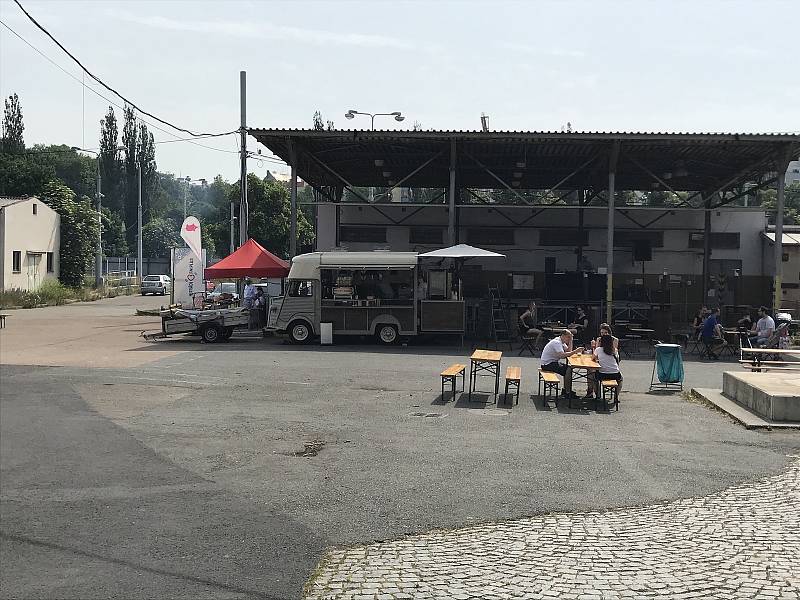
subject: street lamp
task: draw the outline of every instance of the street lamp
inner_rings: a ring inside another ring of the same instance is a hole
[[[401,122],[406,118],[398,111],[387,113],[374,113],[362,112],[351,109],[345,113],[345,118],[352,120],[356,115],[360,115],[369,116],[371,119],[371,128],[374,132],[374,121],[376,116],[393,116],[397,122]]]
[[[102,196],[101,189],[100,154],[96,151],[75,147],[71,147],[72,151],[90,153],[96,155],[96,193],[98,224],[98,236],[96,245],[95,262],[95,286],[98,288],[102,287],[102,215],[101,210],[102,206],[101,201]]]

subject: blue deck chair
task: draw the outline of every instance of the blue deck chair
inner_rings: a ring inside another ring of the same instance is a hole
[[[655,360],[651,379],[650,390],[663,390],[682,391],[682,387],[684,376],[684,372],[680,344],[655,344]]]

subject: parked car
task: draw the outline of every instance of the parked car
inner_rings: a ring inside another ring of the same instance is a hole
[[[233,301],[239,301],[239,295],[236,287],[236,283],[230,282],[223,282],[218,284],[217,284],[211,292],[207,294],[206,299],[214,302],[219,301],[224,294],[228,294]]]
[[[165,295],[171,292],[171,278],[166,275],[146,275],[141,282],[141,293],[143,296],[148,294],[161,295]]]

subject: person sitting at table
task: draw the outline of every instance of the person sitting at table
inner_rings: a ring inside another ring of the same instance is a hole
[[[519,318],[520,328],[520,333],[523,337],[534,338],[533,347],[536,348],[543,334],[543,330],[538,328],[538,313],[536,303],[535,301],[531,301],[526,311],[521,314]]]
[[[704,321],[701,335],[701,339],[706,349],[706,353],[708,357],[714,360],[719,360],[719,355],[714,352],[714,346],[722,345],[726,344],[723,333],[723,329],[719,319],[720,310],[717,306],[712,312]]]
[[[561,332],[560,336],[554,338],[547,343],[542,351],[540,362],[540,368],[542,371],[555,372],[562,376],[564,380],[564,388],[562,393],[562,397],[576,399],[579,397],[572,391],[572,368],[567,364],[561,363],[560,361],[583,351],[583,347],[572,348],[573,333],[566,329]]]
[[[575,337],[581,342],[586,342],[587,338],[590,334],[589,330],[590,326],[590,319],[588,310],[583,306],[577,306],[576,309],[577,314],[574,321],[568,328],[575,331]]]
[[[595,347],[599,347],[601,344],[601,340],[604,335],[612,336],[614,350],[614,354],[619,361],[619,338],[613,336],[613,332],[611,326],[606,323],[601,323],[599,327],[599,335],[595,342]]]
[[[759,319],[751,331],[750,340],[753,347],[759,347],[770,340],[775,330],[775,323],[773,319],[768,313],[766,307],[762,306],[758,310]]]
[[[702,306],[696,313],[693,319],[692,326],[694,334],[695,339],[699,340],[702,332],[703,324],[708,315],[708,309],[706,306]]]
[[[593,398],[598,381],[611,380],[616,380],[621,388],[622,377],[616,352],[613,336],[607,334],[600,337],[600,342],[597,347],[593,350],[593,355],[599,366],[598,371],[589,371],[587,379],[589,388],[584,399],[587,400]],[[618,386],[617,393],[621,390]]]

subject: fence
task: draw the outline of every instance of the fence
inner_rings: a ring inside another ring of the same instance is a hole
[[[103,257],[103,276],[114,274],[130,272],[135,274],[136,270],[136,257],[124,256],[126,257]],[[169,275],[170,271],[170,267],[169,258],[143,258],[142,276],[153,274],[164,274]],[[92,274],[94,277],[94,269],[92,269]]]

